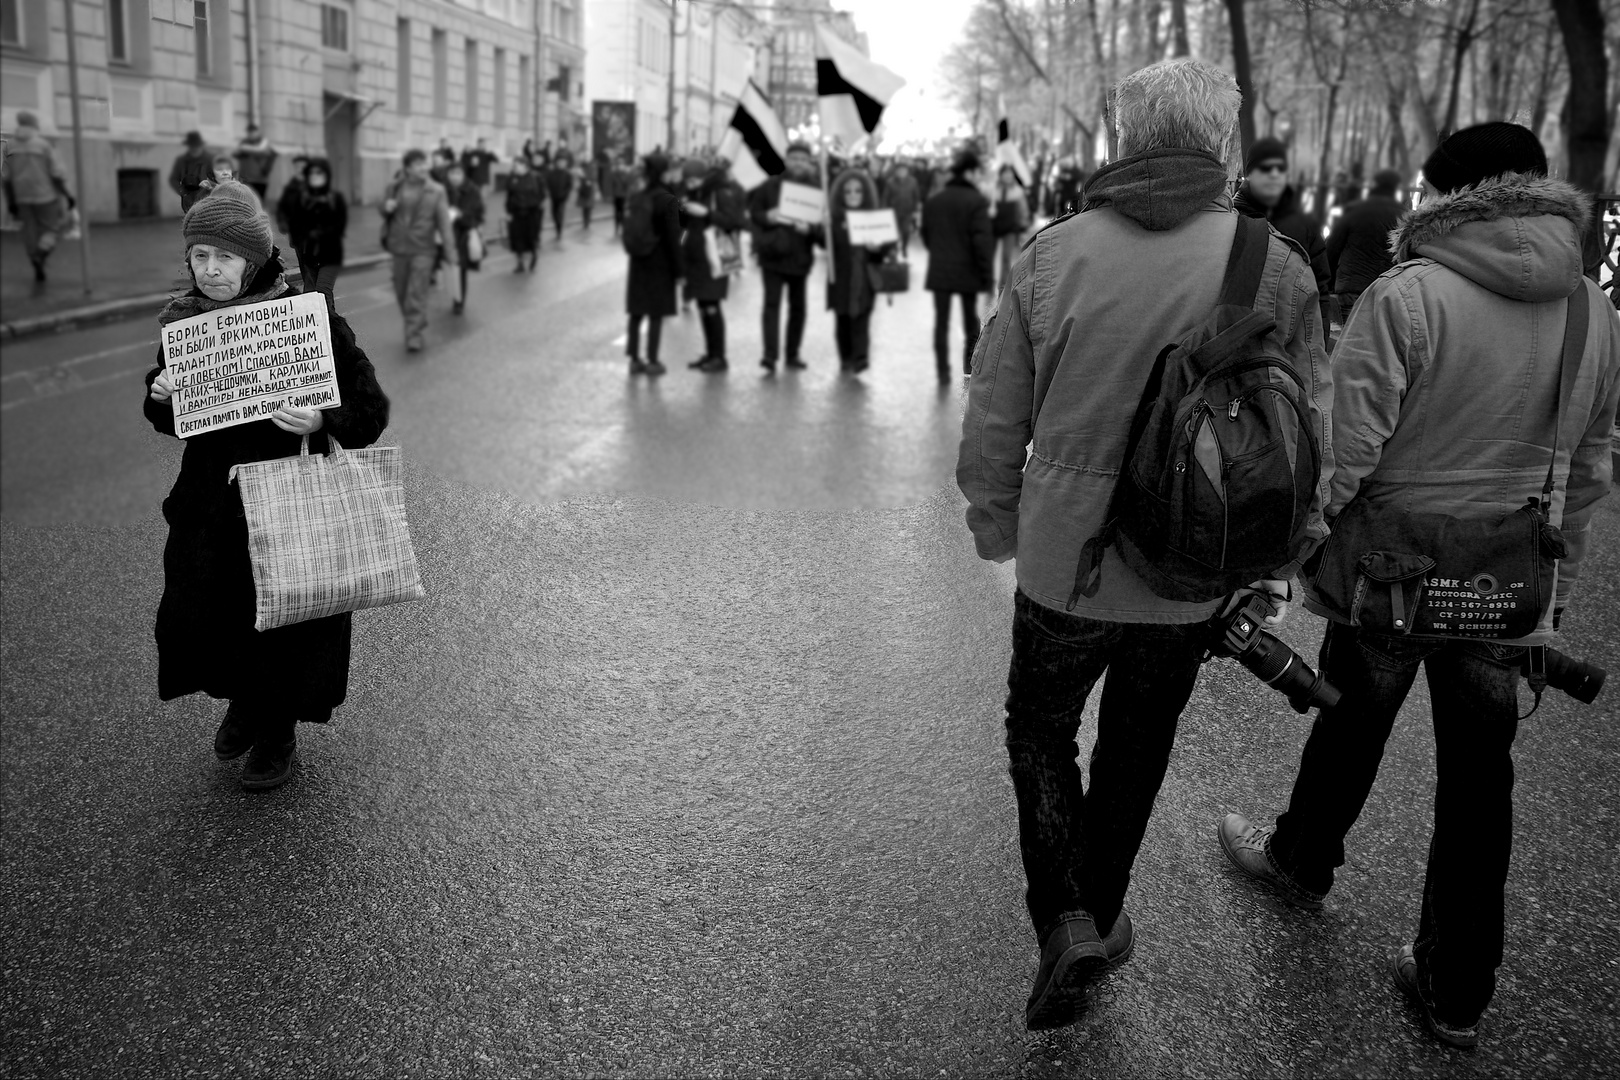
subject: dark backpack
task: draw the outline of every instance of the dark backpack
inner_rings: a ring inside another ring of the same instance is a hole
[[[1269,311],[1253,311],[1271,232],[1265,220],[1240,217],[1216,308],[1199,326],[1158,354],[1136,413],[1104,528],[1084,544],[1069,607],[1099,589],[1103,551],[1111,544],[1157,596],[1197,603],[1219,598],[1290,563],[1306,543],[1306,523],[1321,465],[1319,444],[1311,427],[1307,386],[1275,337],[1276,321]]]
[[[660,238],[654,220],[654,204],[651,191],[644,190],[630,195],[622,230],[622,245],[631,257],[641,258],[649,256],[657,250]]]

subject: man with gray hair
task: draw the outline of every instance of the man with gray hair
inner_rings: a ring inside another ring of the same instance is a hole
[[[1141,400],[1160,352],[1203,324],[1215,309],[1239,226],[1228,187],[1240,97],[1233,76],[1208,64],[1180,58],[1151,66],[1126,77],[1115,89],[1121,155],[1088,182],[1082,211],[1055,220],[1025,247],[981,334],[975,355],[957,474],[978,553],[989,561],[1017,560],[1013,646],[1006,711],[1007,745],[1018,806],[1027,906],[1042,954],[1025,1014],[1030,1030],[1072,1024],[1089,981],[1130,957],[1134,931],[1123,904],[1132,867],[1166,769],[1180,713],[1193,692],[1213,617],[1224,601],[1191,602],[1162,598],[1110,546],[1103,551],[1099,584],[1086,596],[1076,585],[1083,544],[1104,526]],[[1267,229],[1254,308],[1276,321],[1269,339],[1302,382],[1309,441],[1319,447],[1322,477],[1333,471],[1328,440],[1331,388],[1314,276],[1298,247]],[[1317,477],[1296,557],[1255,584],[1283,599],[1300,560],[1327,534],[1321,513],[1327,485]],[[1076,740],[1088,696],[1106,670],[1088,791],[1083,784]]]

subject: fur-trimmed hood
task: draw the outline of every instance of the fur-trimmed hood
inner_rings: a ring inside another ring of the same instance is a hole
[[[1407,215],[1390,235],[1390,249],[1398,263],[1420,257],[1432,259],[1498,294],[1521,301],[1539,302],[1566,297],[1578,286],[1582,271],[1581,234],[1589,217],[1589,200],[1577,188],[1563,181],[1526,174],[1506,173],[1428,200]]]

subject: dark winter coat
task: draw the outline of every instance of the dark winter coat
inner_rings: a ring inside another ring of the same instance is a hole
[[[1268,209],[1253,198],[1246,183],[1236,197],[1235,207],[1248,217],[1266,218],[1279,233],[1298,244],[1310,264],[1317,283],[1323,326],[1331,324],[1334,307],[1332,281],[1321,224],[1317,219],[1300,208],[1298,191],[1291,185],[1285,188],[1276,205]]]
[[[574,179],[571,171],[564,165],[556,164],[546,172],[546,186],[553,203],[565,203],[573,189]]]
[[[468,182],[481,187],[489,183],[492,164],[499,160],[496,154],[486,149],[468,148],[463,151],[460,159]]]
[[[761,268],[774,273],[797,276],[808,275],[814,261],[814,245],[823,241],[823,230],[820,225],[812,226],[808,233],[801,233],[792,226],[771,223],[767,215],[779,205],[783,177],[775,176],[765,181],[750,194],[748,204],[750,221],[754,230],[754,249]],[[813,181],[806,186],[818,186]]]
[[[707,235],[712,228],[736,235],[747,223],[746,209],[738,201],[734,192],[728,190],[719,174],[711,174],[695,196],[695,201],[707,207],[710,212],[707,216],[688,214],[682,205],[681,222],[685,231],[682,242],[685,298],[698,303],[726,300],[729,290],[729,276],[716,277],[712,274],[706,252]]]
[[[484,202],[481,192],[468,180],[457,187],[445,187],[450,208],[458,213],[453,214],[453,228],[458,257],[464,263],[468,263],[468,238],[471,231],[483,225],[485,214]]]
[[[895,210],[899,227],[903,233],[909,231],[921,200],[920,187],[917,178],[909,172],[904,176],[894,175],[890,177],[883,193],[882,204]]]
[[[506,198],[506,210],[511,219],[508,229],[508,244],[514,254],[528,254],[537,250],[545,199],[541,178],[532,171],[520,177],[514,174],[509,179]]]
[[[682,274],[682,235],[678,200],[661,182],[645,188],[645,193],[652,201],[652,218],[654,231],[659,239],[658,245],[648,256],[630,257],[626,304],[628,315],[661,317],[672,316],[676,313],[676,282]]]
[[[989,201],[972,183],[954,176],[940,192],[930,197],[924,204],[920,237],[929,252],[929,265],[924,287],[931,291],[974,294],[989,290],[993,281],[994,245]]]
[[[315,158],[304,169],[304,181],[299,184],[292,205],[284,207],[288,220],[290,235],[297,237],[295,250],[301,262],[317,266],[343,265],[344,257],[344,240],[348,214],[346,200],[342,192],[333,189],[330,182],[331,172],[329,163],[323,158]],[[307,175],[312,170],[324,171],[328,178],[327,186],[317,190],[307,185]]]
[[[265,420],[192,436],[186,440],[179,475],[161,509],[170,529],[164,553],[164,589],[156,620],[159,695],[164,701],[199,691],[215,698],[265,701],[310,722],[324,722],[347,695],[351,621],[347,613],[259,632],[255,630],[255,595],[243,508],[237,487],[226,480],[231,466],[298,455],[301,438]],[[341,407],[324,411],[323,427],[310,437],[310,453],[325,453],[332,435],[348,450],[374,444],[387,424],[390,404],[378,384],[373,366],[328,296],[327,301]],[[282,281],[283,268],[277,252],[233,306],[298,293]],[[144,398],[144,414],[160,434],[175,435],[172,407]],[[157,365],[145,378],[147,391],[165,364],[160,348]],[[202,297],[195,288],[180,303]]]
[[[1364,199],[1349,204],[1332,227],[1325,248],[1335,293],[1360,294],[1375,279],[1395,265],[1389,249],[1389,235],[1396,227],[1404,211],[1397,199],[1386,195],[1372,195]]]
[[[840,175],[832,185],[830,258],[833,265],[833,272],[827,286],[827,309],[843,315],[858,316],[870,312],[876,300],[868,269],[869,264],[881,262],[894,247],[891,243],[875,249],[850,244],[847,215],[849,209],[860,210],[879,209],[879,201],[874,183],[863,173],[849,171]],[[863,181],[864,196],[861,205],[848,209],[841,198],[847,181],[852,178]]]

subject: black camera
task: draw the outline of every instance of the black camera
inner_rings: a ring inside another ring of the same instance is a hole
[[[1249,589],[1237,591],[1225,610],[1209,621],[1210,639],[1206,646],[1209,655],[1234,658],[1254,675],[1284,694],[1295,711],[1302,714],[1314,707],[1331,707],[1339,703],[1341,694],[1319,673],[1314,671],[1286,644],[1263,628],[1263,620],[1278,613],[1268,594]]]
[[[1549,685],[1586,704],[1593,703],[1603,687],[1606,679],[1606,671],[1597,665],[1575,659],[1548,646],[1528,647],[1520,670],[1538,699],[1543,689]]]

